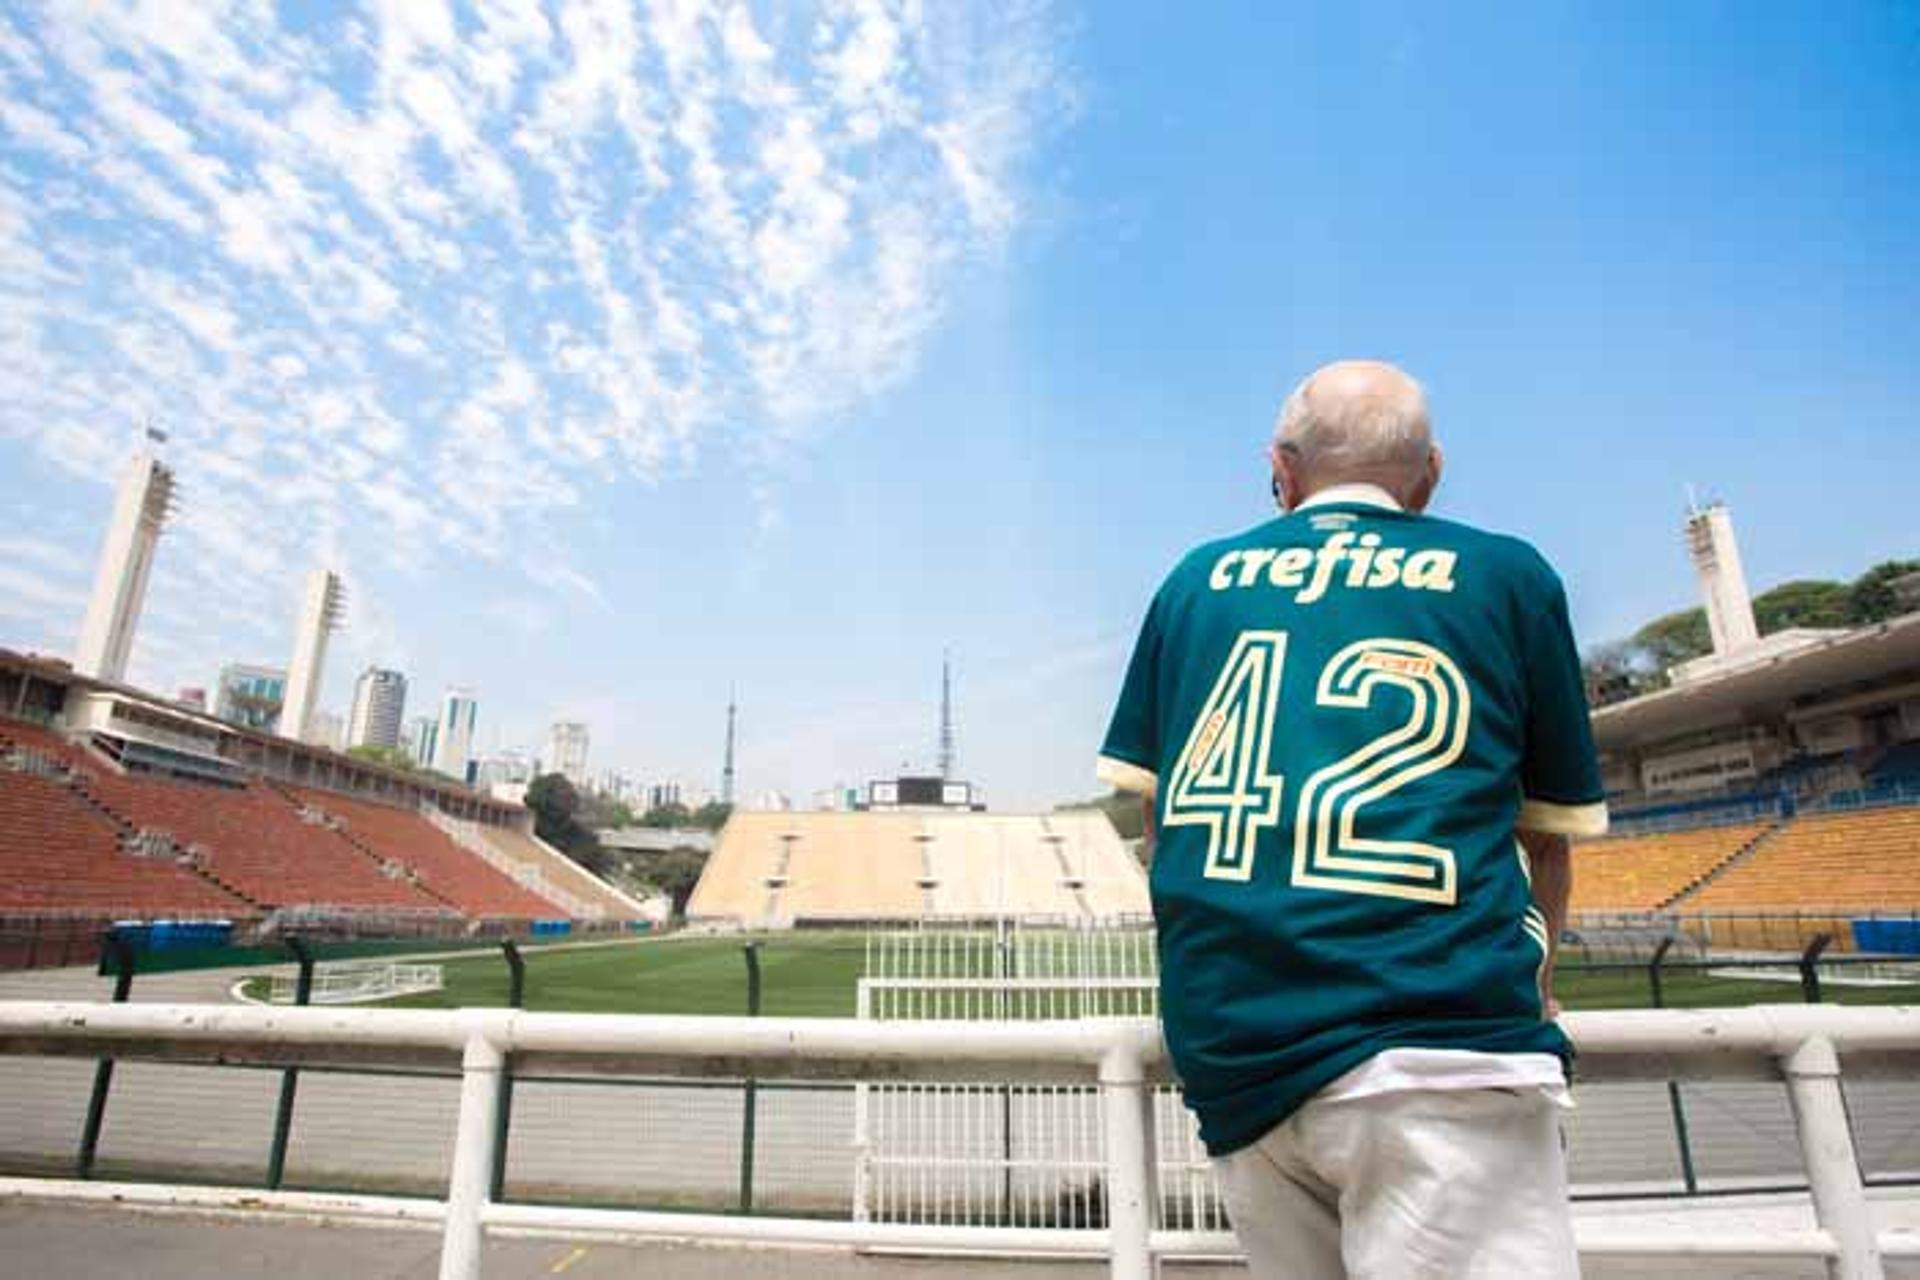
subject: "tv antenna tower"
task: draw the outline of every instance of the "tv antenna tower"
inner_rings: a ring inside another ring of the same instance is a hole
[[[730,686],[721,795],[722,803],[730,806],[734,803],[735,780],[736,717],[737,709],[734,688]]]
[[[954,766],[955,742],[952,703],[952,688],[950,652],[943,649],[941,692],[941,704],[938,745],[939,774],[943,781],[951,780]]]

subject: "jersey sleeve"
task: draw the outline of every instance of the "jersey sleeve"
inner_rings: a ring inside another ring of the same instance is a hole
[[[1586,700],[1582,670],[1571,627],[1565,593],[1558,577],[1543,565],[1544,579],[1527,602],[1524,647],[1526,711],[1522,780],[1523,800],[1517,824],[1524,829],[1570,836],[1598,836],[1607,830],[1608,816]]]
[[[1117,703],[1097,761],[1096,777],[1115,788],[1150,798],[1156,794],[1160,739],[1158,695],[1162,655],[1161,596],[1157,594],[1145,617],[1129,663]]]

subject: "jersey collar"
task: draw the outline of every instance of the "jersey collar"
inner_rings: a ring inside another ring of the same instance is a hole
[[[1382,487],[1369,483],[1350,483],[1331,486],[1318,491],[1293,509],[1297,512],[1324,505],[1339,504],[1353,504],[1378,507],[1394,511],[1403,511],[1402,505]]]

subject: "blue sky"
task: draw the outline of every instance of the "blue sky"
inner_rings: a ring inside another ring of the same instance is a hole
[[[0,645],[70,651],[116,470],[148,417],[169,431],[184,504],[163,545],[132,674],[155,689],[208,683],[223,660],[286,661],[299,578],[315,562],[340,568],[353,598],[322,705],[343,711],[355,670],[376,661],[408,672],[416,708],[453,683],[478,691],[481,745],[539,745],[552,718],[589,720],[595,766],[713,783],[730,683],[742,704],[741,791],[795,794],[931,761],[941,648],[956,653],[961,768],[1006,809],[1092,792],[1090,763],[1143,601],[1185,547],[1267,514],[1261,447],[1285,389],[1319,362],[1349,354],[1393,357],[1427,382],[1451,465],[1439,510],[1533,538],[1565,572],[1583,640],[1604,640],[1694,598],[1677,531],[1686,484],[1731,502],[1757,586],[1920,552],[1912,503],[1920,453],[1920,8],[1907,5],[1427,6],[908,4],[403,4],[346,12],[329,5],[23,5],[0,20]]]

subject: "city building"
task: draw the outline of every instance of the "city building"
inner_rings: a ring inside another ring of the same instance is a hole
[[[404,714],[407,685],[405,676],[398,671],[369,666],[358,678],[348,724],[347,741],[350,746],[398,747]]]
[[[476,765],[476,786],[498,795],[498,788],[515,785],[523,786],[532,780],[535,772],[535,762],[530,752],[517,748],[501,748],[481,758]]]
[[[477,704],[470,690],[450,687],[444,696],[438,726],[432,767],[444,775],[468,782],[477,712]]]
[[[284,704],[286,688],[286,672],[280,668],[238,663],[223,666],[218,677],[214,714],[220,719],[245,728],[268,732],[275,731]]]
[[[280,735],[301,742],[309,741],[310,724],[323,679],[326,653],[330,636],[339,626],[346,598],[339,576],[328,570],[315,568],[307,577],[295,634],[295,645],[287,679],[284,708],[280,720]]]
[[[347,744],[345,739],[346,723],[338,713],[318,710],[309,718],[306,742],[311,745],[337,751],[344,750]]]
[[[174,473],[150,454],[142,451],[131,460],[118,486],[113,515],[100,553],[94,586],[81,628],[72,667],[80,674],[115,683],[123,683],[159,535],[170,511],[174,492]]]
[[[413,762],[423,768],[433,768],[437,751],[438,737],[438,723],[432,716],[419,716],[407,722],[402,737],[402,748]]]
[[[551,726],[544,763],[546,772],[562,774],[579,789],[588,785],[587,764],[589,745],[589,731],[587,725],[581,722],[562,721]]]

